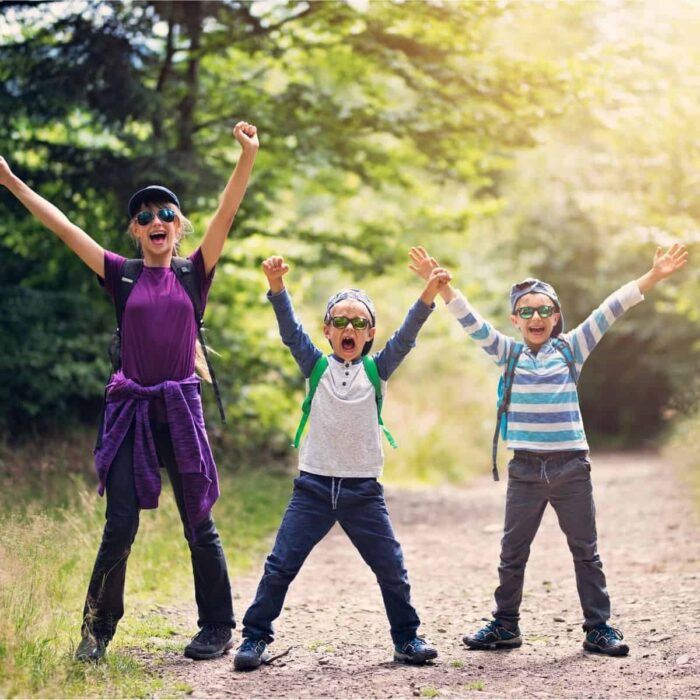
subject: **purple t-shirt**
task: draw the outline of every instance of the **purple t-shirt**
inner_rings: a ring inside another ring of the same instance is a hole
[[[185,290],[170,267],[144,267],[128,298],[122,319],[121,338],[122,369],[125,376],[143,386],[152,386],[168,380],[180,381],[190,377],[194,373],[195,347],[197,331],[192,304]],[[122,267],[126,258],[105,250],[105,272],[104,285],[113,300],[120,281]],[[205,308],[215,269],[206,277],[202,251],[198,247],[189,259],[195,267],[201,284],[201,309]]]

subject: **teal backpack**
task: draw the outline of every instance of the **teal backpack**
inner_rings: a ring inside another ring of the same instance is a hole
[[[510,347],[504,368],[504,373],[500,379],[498,387],[497,420],[492,445],[492,472],[494,481],[499,481],[499,476],[497,466],[497,452],[499,433],[505,440],[507,433],[507,413],[510,402],[515,371],[520,355],[524,347],[523,343],[515,342]],[[560,337],[556,337],[551,339],[555,347],[563,356],[569,369],[570,374],[575,384],[578,382],[578,374],[572,349],[567,341]]]
[[[293,443],[293,447],[298,448],[302,434],[310,414],[312,400],[321,378],[328,367],[328,359],[327,355],[321,355],[316,362],[309,378],[309,391],[302,404],[302,416]],[[397,445],[388,429],[384,425],[381,414],[383,400],[381,388],[381,382],[374,359],[368,356],[362,356],[362,362],[366,373],[375,390],[375,397],[377,405],[378,423],[392,448],[396,449]]]

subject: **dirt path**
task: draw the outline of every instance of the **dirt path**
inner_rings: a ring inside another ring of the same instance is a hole
[[[491,610],[503,513],[504,481],[497,486],[486,476],[469,490],[388,491],[389,510],[406,557],[415,605],[423,621],[422,632],[437,645],[440,655],[435,665],[418,668],[393,664],[386,617],[375,579],[337,526],[315,550],[290,590],[272,651],[277,654],[292,646],[290,653],[272,665],[248,674],[232,672],[232,655],[210,662],[189,662],[176,652],[164,652],[157,667],[194,687],[193,697],[376,698],[421,697],[700,697],[700,530],[681,485],[669,475],[669,468],[654,453],[599,455],[593,462],[600,547],[613,604],[613,625],[622,628],[632,651],[628,658],[616,659],[586,654],[581,649],[580,613],[571,558],[552,509],[547,510],[528,565],[521,624],[525,645],[512,652],[479,652],[467,650],[460,641],[464,631],[477,629]],[[262,571],[259,567],[252,576],[235,581],[237,615],[242,618]],[[194,610],[177,610],[171,614],[192,619]]]

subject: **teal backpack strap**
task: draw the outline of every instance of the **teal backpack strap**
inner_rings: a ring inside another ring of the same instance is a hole
[[[573,351],[569,343],[563,338],[557,337],[553,339],[553,343],[558,351],[562,354],[567,364],[571,377],[576,385],[578,382],[579,374],[576,365]]]
[[[309,378],[309,390],[302,404],[302,416],[293,443],[293,447],[298,448],[302,434],[310,414],[311,402],[321,378],[328,366],[328,357],[325,355],[321,355],[316,362]]]
[[[381,383],[376,364],[373,358],[366,355],[362,357],[364,369],[375,390],[375,397],[377,405],[378,419],[378,423],[392,448],[396,449],[397,445],[393,437],[389,431],[384,425],[381,414],[383,401]]]
[[[498,398],[497,419],[492,444],[492,473],[494,481],[499,481],[499,477],[497,465],[497,453],[499,433],[506,437],[507,427],[507,411],[510,403],[510,399],[515,371],[519,357],[524,347],[522,343],[517,342],[513,342],[509,350],[505,365],[504,372],[500,380],[498,390]]]

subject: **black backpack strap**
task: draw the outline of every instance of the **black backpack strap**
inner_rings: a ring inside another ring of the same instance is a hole
[[[121,270],[119,283],[117,287],[114,301],[117,321],[117,330],[120,331],[123,314],[128,298],[143,270],[144,264],[144,260],[140,258],[136,259],[129,259],[124,262]]]
[[[496,426],[492,443],[492,473],[494,481],[499,481],[499,477],[497,465],[497,453],[499,434],[501,430],[502,420],[509,407],[511,394],[515,371],[520,355],[523,349],[523,344],[514,340],[509,350],[504,369],[503,380],[503,392],[500,401],[498,405]]]
[[[173,256],[171,260],[171,268],[175,273],[179,282],[185,290],[193,306],[197,329],[198,337],[211,379],[222,423],[226,423],[225,414],[220,392],[213,367],[210,360],[203,332],[203,316],[201,304],[201,287],[195,265],[189,259]]]
[[[577,369],[573,350],[567,340],[560,337],[556,337],[552,339],[557,350],[561,353],[565,360],[569,369],[570,374],[575,384],[578,383],[579,374]]]
[[[124,310],[128,299],[144,267],[143,259],[126,259],[120,271],[120,279],[115,291],[114,302],[117,327],[109,343],[108,352],[113,372],[121,369],[121,326]],[[106,403],[107,389],[105,389],[99,420],[96,449],[100,449],[102,445],[102,438],[104,426],[104,418]],[[104,286],[104,280],[98,276],[99,283]]]

